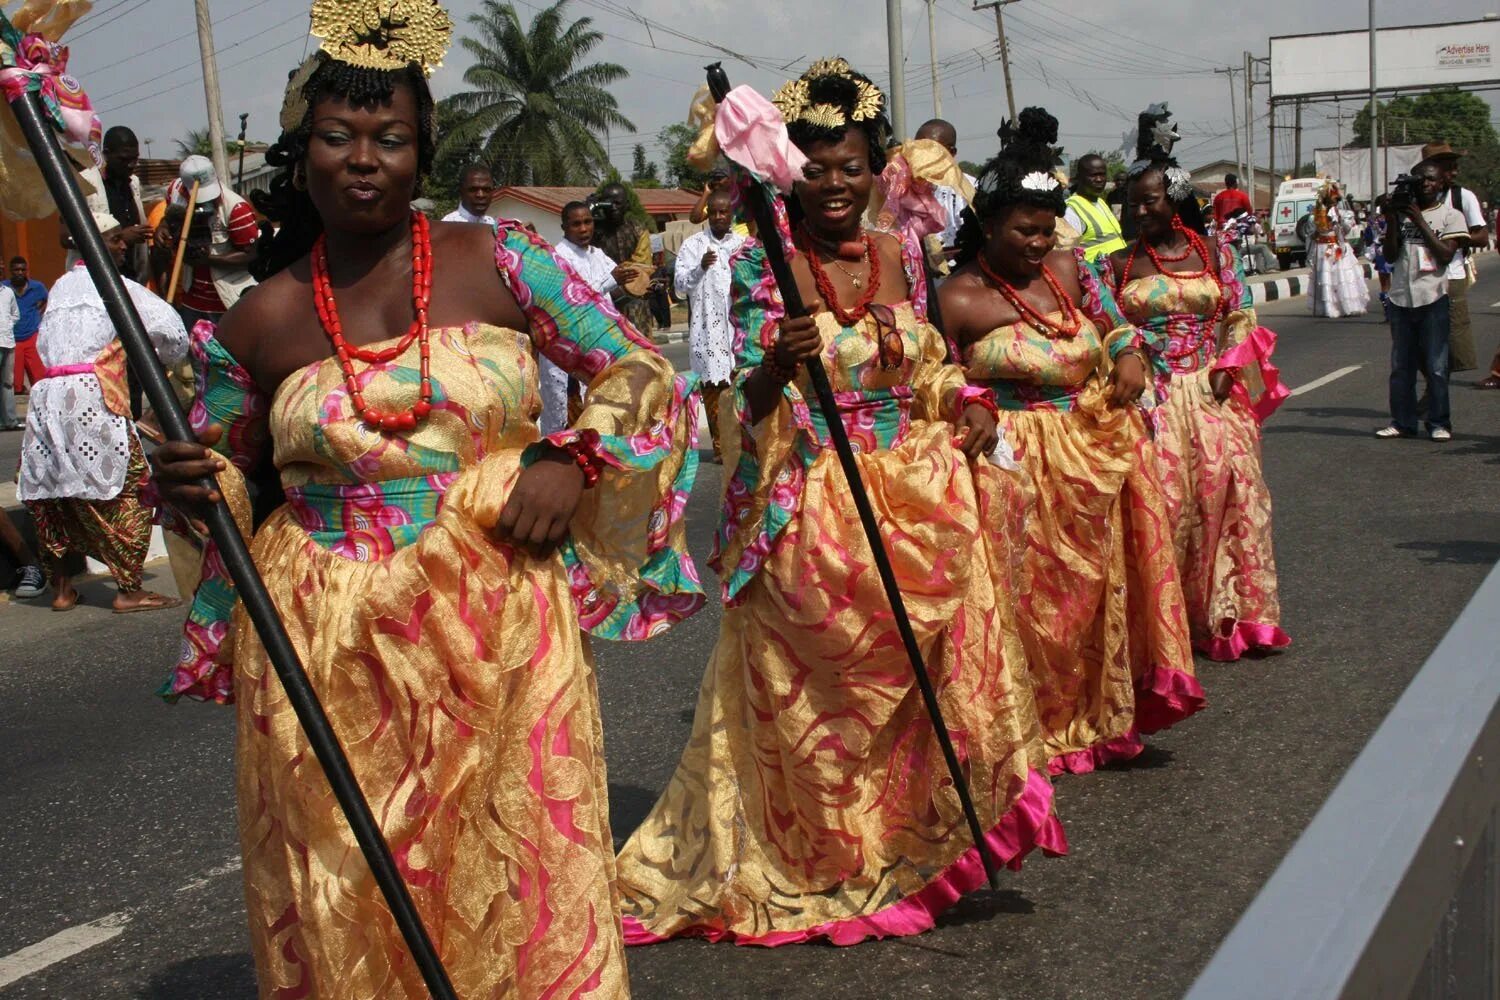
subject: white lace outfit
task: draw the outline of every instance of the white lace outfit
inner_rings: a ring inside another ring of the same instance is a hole
[[[706,385],[720,385],[730,383],[734,364],[731,330],[728,317],[731,279],[730,258],[745,242],[745,238],[730,232],[721,239],[715,238],[710,230],[703,230],[685,239],[678,252],[674,270],[674,282],[677,295],[690,301],[690,327],[689,336],[691,368]],[[717,261],[706,271],[701,266],[704,255],[711,250],[717,254]]]
[[[50,375],[32,386],[21,456],[18,497],[23,501],[64,498],[107,500],[118,496],[124,485],[134,427],[128,418],[111,412],[105,403],[98,374]],[[38,351],[45,368],[92,364],[116,337],[115,329],[85,268],[76,266],[57,281],[49,293],[48,306],[37,335]],[[174,308],[136,282],[123,279],[160,360],[167,366],[178,365],[187,354],[187,333]]]
[[[557,243],[554,248],[558,257],[591,287],[602,295],[607,295],[619,286],[612,275],[617,263],[597,246],[581,247],[564,238]],[[543,412],[539,425],[541,434],[545,436],[561,430],[568,425],[567,374],[543,356],[539,364],[540,391],[543,399]]]

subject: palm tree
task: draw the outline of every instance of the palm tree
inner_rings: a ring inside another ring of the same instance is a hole
[[[184,138],[174,140],[180,158],[185,158],[192,155],[211,156],[211,141],[208,127],[200,129],[190,129]]]
[[[608,154],[599,136],[612,128],[635,132],[633,124],[621,114],[607,86],[628,76],[628,70],[614,63],[587,63],[584,57],[603,40],[587,17],[565,24],[563,10],[569,0],[561,0],[537,13],[528,29],[521,22],[512,3],[484,0],[481,11],[468,17],[479,37],[463,37],[460,42],[476,60],[462,78],[470,88],[444,101],[460,118],[443,139],[442,147],[478,145],[480,159],[490,164],[498,184],[589,184],[608,165]]]

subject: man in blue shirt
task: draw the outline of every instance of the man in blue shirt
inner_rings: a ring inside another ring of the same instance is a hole
[[[45,370],[37,349],[36,337],[46,305],[48,295],[46,286],[40,282],[29,278],[28,264],[24,257],[16,256],[10,260],[10,287],[16,298],[20,317],[14,328],[15,346],[13,388],[17,395],[24,394],[27,380],[34,384],[42,378]]]

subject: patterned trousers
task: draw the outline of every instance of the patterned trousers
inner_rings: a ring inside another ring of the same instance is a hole
[[[720,441],[719,418],[719,399],[728,387],[724,384],[702,383],[701,392],[711,439],[714,457],[719,459],[722,455]]]
[[[120,591],[126,593],[141,590],[144,562],[149,548],[152,526],[152,509],[141,502],[140,494],[147,477],[147,469],[140,443],[132,437],[125,484],[118,496],[107,500],[90,500],[75,498],[58,498],[26,501],[25,505],[33,520],[41,550],[55,562],[71,551],[94,557],[108,567]]]

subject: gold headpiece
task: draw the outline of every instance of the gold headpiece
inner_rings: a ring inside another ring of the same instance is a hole
[[[399,70],[415,62],[428,75],[441,64],[451,38],[453,24],[447,12],[434,0],[315,0],[311,14],[311,34],[323,39],[321,51],[344,63],[375,70]]]
[[[874,119],[882,113],[884,106],[884,95],[870,81],[858,78],[849,63],[841,58],[825,58],[815,61],[802,76],[785,84],[774,93],[772,100],[788,124],[799,121],[821,127],[833,129],[843,128],[851,122],[861,122]],[[856,98],[848,111],[827,102],[812,102],[811,87],[815,81],[828,77],[840,77],[856,84]]]

